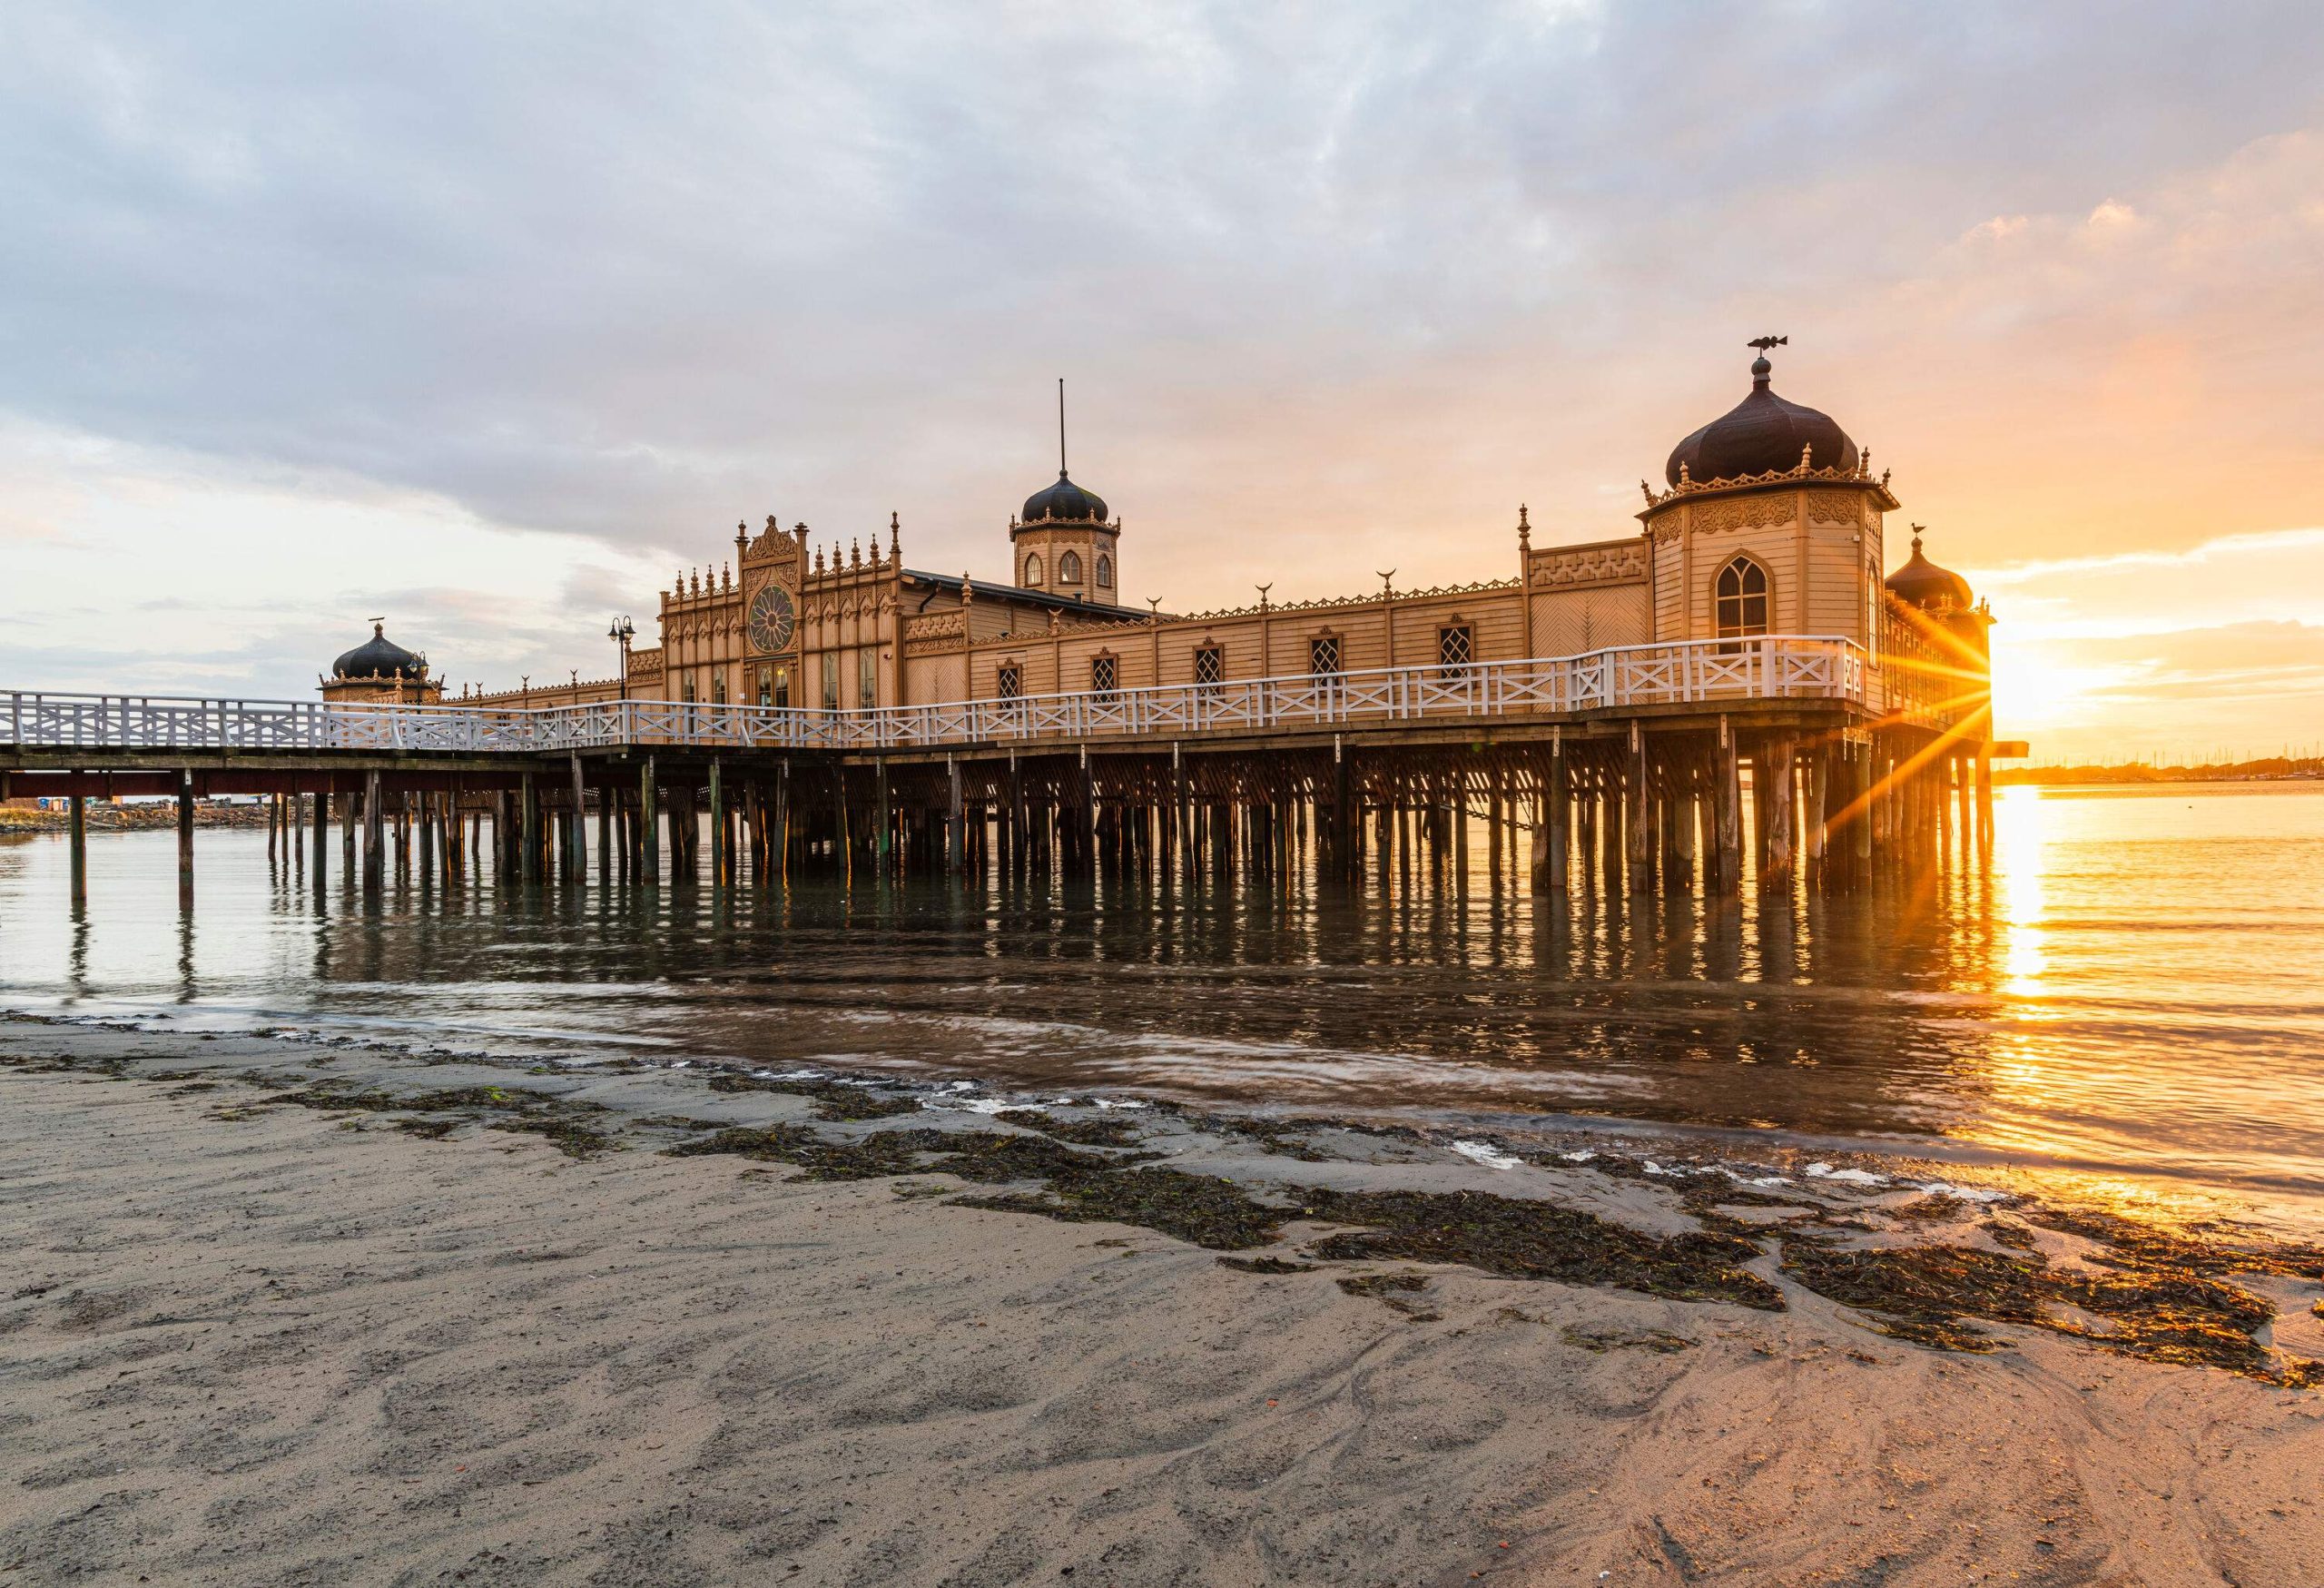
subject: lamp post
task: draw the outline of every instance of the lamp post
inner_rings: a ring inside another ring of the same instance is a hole
[[[634,625],[628,616],[623,616],[613,619],[606,636],[617,646],[619,653],[620,699],[625,701],[627,697],[627,676],[631,646],[635,632]]]

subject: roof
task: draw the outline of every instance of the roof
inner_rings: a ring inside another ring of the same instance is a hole
[[[1793,469],[1801,463],[1803,449],[1810,449],[1810,461],[1817,468],[1851,469],[1859,464],[1858,449],[1838,424],[1822,412],[1777,397],[1770,386],[1771,366],[1763,355],[1752,363],[1753,390],[1737,407],[1683,439],[1670,454],[1666,466],[1666,481],[1676,487],[1684,476],[1697,485]]]
[[[1024,505],[1020,521],[1025,524],[1047,522],[1104,522],[1108,516],[1107,505],[1101,498],[1072,482],[1062,467],[1057,481],[1029,498]]]
[[[428,669],[425,656],[409,651],[384,638],[382,623],[375,621],[373,638],[339,656],[332,665],[333,676],[344,678],[379,678],[398,677],[415,680],[426,678]]]
[[[1965,610],[1974,604],[1973,591],[1966,578],[1931,562],[1923,555],[1921,536],[1916,532],[1912,538],[1912,555],[1909,561],[1885,580],[1885,587],[1903,601],[1926,610],[1950,607]]]
[[[959,594],[966,585],[973,582],[977,602],[996,601],[1098,621],[1144,622],[1150,616],[1114,605],[1093,602],[1083,598],[1037,591],[1005,583],[976,580],[907,568],[901,574],[902,578]],[[1160,618],[1168,619],[1174,615],[1161,612]]]

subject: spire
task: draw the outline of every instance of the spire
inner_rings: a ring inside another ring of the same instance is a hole
[[[1761,336],[1745,344],[1758,350],[1759,354],[1751,366],[1755,390],[1768,390],[1771,374],[1771,365],[1765,355],[1774,346],[1787,345],[1787,336]]]
[[[1058,380],[1059,397],[1059,421],[1060,478],[1067,478],[1066,418],[1065,409],[1065,382],[1061,376]]]

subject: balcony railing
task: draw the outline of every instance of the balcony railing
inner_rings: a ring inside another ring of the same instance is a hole
[[[21,749],[338,751],[534,754],[643,746],[766,749],[874,750],[1315,729],[1456,719],[1536,720],[1637,707],[1813,698],[1865,705],[1878,683],[1861,647],[1844,638],[1787,636],[1613,647],[1564,657],[1391,668],[844,711],[633,700],[535,709],[15,692],[5,695],[7,742]]]

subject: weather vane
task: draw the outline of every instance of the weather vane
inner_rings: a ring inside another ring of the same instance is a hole
[[[1787,336],[1763,336],[1750,340],[1745,345],[1758,350],[1762,354],[1775,346],[1787,345]]]

